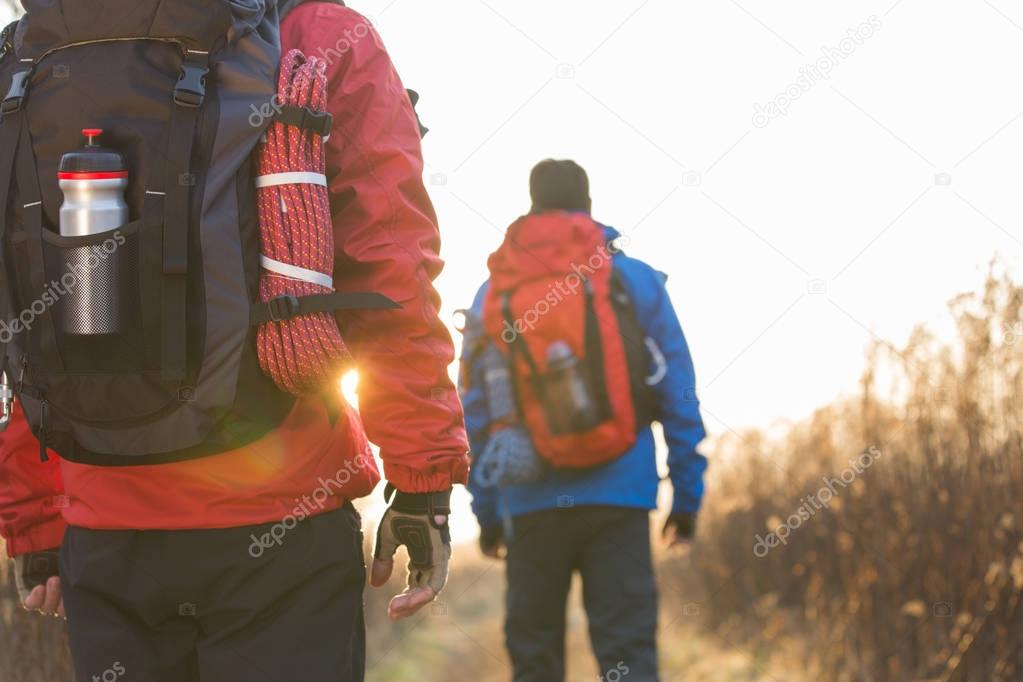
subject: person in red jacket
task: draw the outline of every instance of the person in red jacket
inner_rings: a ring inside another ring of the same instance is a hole
[[[366,580],[360,520],[350,501],[371,492],[380,479],[367,441],[378,444],[392,502],[379,531],[370,582],[382,586],[392,573],[394,550],[405,541],[413,561],[408,590],[390,600],[389,616],[406,618],[434,599],[444,583],[450,551],[447,498],[453,485],[466,482],[468,449],[460,402],[446,372],[454,353],[450,336],[438,316],[439,298],[431,282],[441,272],[437,218],[423,183],[419,124],[410,100],[379,37],[368,20],[339,2],[282,2],[281,53],[294,48],[327,61],[329,103],[334,125],[326,148],[339,290],[380,292],[401,304],[400,311],[338,313],[339,323],[360,375],[359,414],[349,408],[337,419],[319,399],[300,399],[283,423],[269,435],[240,449],[190,461],[146,466],[98,467],[39,457],[39,447],[18,409],[0,440],[0,534],[16,561],[25,607],[66,616],[77,679],[107,679],[106,672],[146,681],[286,679],[300,670],[304,680],[362,680],[366,666],[362,593]],[[422,527],[417,547],[399,528]],[[60,578],[54,577],[56,548],[60,547]]]

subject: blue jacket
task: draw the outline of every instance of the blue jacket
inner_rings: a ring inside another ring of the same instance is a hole
[[[617,252],[611,261],[630,292],[640,327],[655,341],[665,358],[668,370],[662,381],[653,387],[657,421],[661,423],[668,448],[669,475],[674,490],[672,512],[697,512],[704,492],[703,477],[708,461],[695,450],[706,435],[696,399],[694,368],[687,343],[666,289],[664,275],[642,262]],[[472,508],[482,528],[497,525],[507,518],[562,506],[604,505],[655,510],[659,478],[655,458],[655,439],[650,425],[643,425],[635,445],[620,457],[601,466],[583,471],[554,470],[538,482],[498,489],[482,487],[471,473],[468,488],[473,496]],[[461,360],[468,387],[461,390],[472,453],[483,452],[490,423],[483,379],[479,367],[469,366],[465,349]],[[471,310],[480,316],[487,287],[486,282],[476,296]],[[621,235],[612,228],[605,228],[609,242]]]

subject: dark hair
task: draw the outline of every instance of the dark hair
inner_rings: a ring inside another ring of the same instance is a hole
[[[530,193],[532,201],[531,213],[535,214],[551,211],[579,211],[588,213],[591,209],[591,201],[589,193],[589,181],[586,171],[574,161],[548,159],[537,164],[532,170],[530,176]]]

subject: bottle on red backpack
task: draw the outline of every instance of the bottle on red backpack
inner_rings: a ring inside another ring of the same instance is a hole
[[[587,367],[583,365],[565,341],[556,341],[547,349],[547,372],[545,376],[543,389],[549,406],[553,408],[548,413],[551,429],[556,434],[583,433],[599,425],[600,418]]]

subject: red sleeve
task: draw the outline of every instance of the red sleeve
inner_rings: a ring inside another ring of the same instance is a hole
[[[466,483],[468,448],[461,405],[447,371],[454,358],[453,341],[439,318],[440,299],[432,283],[443,268],[436,214],[422,181],[423,165],[418,125],[409,98],[376,31],[364,17],[349,9],[330,3],[307,3],[294,10],[282,26],[282,45],[285,50],[295,47],[328,61],[329,109],[335,122],[327,147],[327,164],[335,238],[335,287],[341,291],[377,291],[402,304],[400,311],[371,311],[338,314],[342,333],[353,354],[359,373],[359,408],[370,440],[380,447],[386,478],[403,492],[425,492],[446,489],[455,483]]]
[[[39,452],[39,444],[32,434],[20,406],[16,402],[14,415],[6,430],[0,433],[0,534],[6,542],[7,554],[12,556],[53,549],[60,545],[66,525],[61,515],[65,500],[58,457],[50,451],[48,462],[41,462]]]

